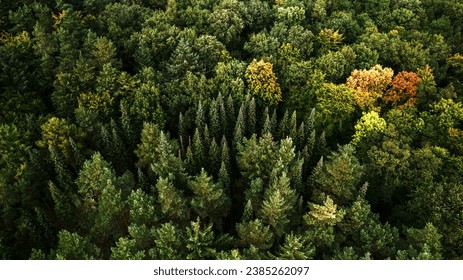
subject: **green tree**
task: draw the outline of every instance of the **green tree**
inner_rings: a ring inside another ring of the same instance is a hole
[[[212,178],[208,176],[205,170],[201,168],[201,172],[194,180],[190,181],[189,186],[193,193],[193,197],[191,201],[191,206],[201,219],[209,218],[215,225],[220,225],[223,218],[227,216],[230,208],[230,201],[226,194],[222,185],[213,182]]]

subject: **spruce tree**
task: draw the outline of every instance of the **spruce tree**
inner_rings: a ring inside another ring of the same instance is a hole
[[[225,134],[227,137],[228,138],[232,137],[233,133],[233,129],[235,126],[236,115],[235,114],[234,101],[232,96],[230,95],[228,95],[225,106],[226,117],[227,123],[227,133]]]
[[[213,138],[210,145],[209,150],[208,161],[207,168],[212,175],[217,176],[220,168],[221,158],[221,154],[220,149],[215,139],[216,138]]]
[[[295,143],[297,143],[298,139],[298,135],[297,120],[297,115],[296,111],[293,111],[293,112],[290,119],[288,128],[289,132],[289,137],[292,138]]]
[[[247,119],[246,128],[247,129],[246,134],[249,136],[256,133],[256,122],[257,124],[256,115],[256,106],[255,97],[251,98],[247,97],[246,101],[247,105],[246,116],[247,114],[246,121]]]
[[[223,134],[223,132],[221,126],[220,115],[219,117],[220,111],[219,106],[217,101],[213,100],[212,100],[210,104],[209,115],[209,120],[211,131],[211,133],[212,137],[218,140]]]
[[[264,111],[262,119],[263,121],[261,132],[261,135],[264,135],[268,133],[271,133],[271,127],[270,118],[268,110],[268,107],[266,107]]]
[[[202,103],[201,100],[198,105],[198,107],[196,111],[195,125],[196,129],[199,129],[201,133],[202,134],[203,134],[203,130],[205,126],[206,122],[206,118]]]
[[[193,139],[193,143],[192,150],[194,160],[196,167],[197,168],[201,168],[201,167],[205,166],[205,150],[202,141],[200,133],[198,128],[196,128]],[[198,169],[194,171],[197,172],[200,170]]]
[[[278,131],[278,135],[280,139],[284,139],[287,136],[289,136],[290,122],[289,114],[287,110],[286,110],[279,124]]]

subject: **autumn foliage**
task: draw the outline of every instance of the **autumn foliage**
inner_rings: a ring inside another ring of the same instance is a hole
[[[275,104],[282,100],[281,94],[282,95],[280,87],[277,81],[276,76],[273,71],[273,67],[272,63],[263,61],[263,60],[258,61],[254,59],[247,68],[245,75],[246,80],[249,86],[249,89],[252,94],[257,96],[265,102],[269,104]]]
[[[417,87],[421,80],[417,74],[413,72],[401,71],[393,79],[391,85],[392,86],[386,93],[383,97],[383,101],[396,105],[402,106],[403,105],[412,105],[416,103]]]
[[[358,106],[363,110],[378,110],[377,103],[378,99],[382,96],[382,94],[392,82],[393,72],[392,68],[384,68],[380,65],[374,65],[371,69],[367,70],[354,70],[351,75],[347,80],[347,86],[351,88],[356,90],[354,98]]]

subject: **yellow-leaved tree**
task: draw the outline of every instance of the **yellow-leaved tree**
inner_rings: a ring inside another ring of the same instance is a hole
[[[252,94],[256,96],[267,104],[272,105],[276,104],[282,100],[282,95],[280,87],[277,81],[277,78],[273,71],[273,66],[270,62],[266,62],[262,60],[258,61],[254,59],[247,68],[245,75],[246,80],[248,84],[249,90]]]

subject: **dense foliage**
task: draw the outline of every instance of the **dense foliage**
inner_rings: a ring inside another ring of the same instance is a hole
[[[463,1],[427,0],[374,0],[358,1],[336,0],[127,0],[123,1],[103,0],[0,1],[0,259],[459,259],[463,257]]]

